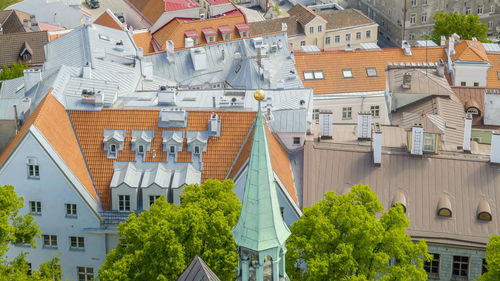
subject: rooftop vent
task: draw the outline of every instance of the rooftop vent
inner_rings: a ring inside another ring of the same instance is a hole
[[[264,43],[262,37],[255,37],[257,38],[252,38],[252,42],[255,49],[258,49],[262,47]]]
[[[411,87],[411,73],[407,72],[406,72],[403,76],[402,88],[406,89],[410,89]]]
[[[93,90],[91,90],[83,89],[82,92],[81,97],[82,95],[82,102],[84,103],[98,105],[102,105],[104,102],[104,95],[99,90],[97,93]]]
[[[381,127],[379,123],[376,123],[374,126],[373,139],[372,137],[373,143],[372,141],[373,156],[373,160],[375,165],[377,166],[381,165],[381,155],[383,138],[382,137]]]
[[[221,121],[216,113],[212,113],[209,120],[208,126],[208,130],[211,136],[215,136],[219,137],[220,136],[221,128]]]
[[[410,43],[409,45],[408,41],[404,40],[402,42],[402,47],[404,54],[404,55],[408,56],[412,55]]]
[[[161,109],[159,116],[159,127],[187,127],[187,122],[188,114],[185,110],[181,109]]]
[[[158,105],[165,106],[175,106],[176,104],[176,90],[171,88],[168,88],[164,86],[161,86],[159,91],[157,95],[158,99]]]

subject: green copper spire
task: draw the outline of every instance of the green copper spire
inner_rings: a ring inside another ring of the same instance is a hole
[[[277,197],[276,184],[270,158],[265,128],[259,102],[259,107],[255,123],[254,132],[247,176],[244,194],[242,210],[237,224],[233,230],[233,232],[237,245],[258,252],[273,248],[284,246],[286,239],[290,236],[290,232],[282,217]],[[256,91],[256,99],[262,98],[263,92]]]

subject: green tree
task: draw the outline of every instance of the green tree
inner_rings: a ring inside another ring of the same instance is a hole
[[[112,280],[176,280],[195,256],[199,255],[223,281],[235,280],[235,269],[237,265],[237,257],[236,246],[231,230],[238,220],[241,204],[233,191],[234,183],[228,180],[222,182],[214,180],[207,180],[204,184],[186,186],[181,194],[181,205],[176,205],[166,202],[163,197],[155,202],[150,209],[139,214],[132,213],[127,220],[118,227],[121,240],[116,248],[107,255],[106,260],[99,272],[99,277],[101,281]]]
[[[21,1],[22,0],[0,0],[0,10],[2,10],[9,6]]]
[[[26,253],[22,253],[12,261],[8,262],[4,258],[10,244],[31,244],[32,247],[36,247],[34,239],[39,236],[39,232],[38,227],[32,216],[29,214],[23,216],[19,215],[19,211],[24,205],[23,199],[16,194],[13,186],[5,185],[7,186],[0,186],[0,281],[14,280],[25,281],[48,281],[61,280],[61,273],[57,257],[41,265],[39,270],[33,271],[31,275],[28,275],[29,270],[29,266],[26,260]]]
[[[480,281],[495,281],[500,280],[500,235],[493,235],[490,240],[486,247],[486,262],[487,272],[480,277]]]
[[[378,201],[376,194],[372,192],[368,186],[353,186],[352,191],[344,195],[337,195],[333,192],[327,192],[324,199],[313,206],[305,209],[302,217],[290,227],[292,234],[287,241],[287,272],[292,280],[304,280],[308,281],[325,280],[427,280],[427,275],[423,268],[424,259],[429,259],[426,242],[422,240],[415,244],[406,233],[406,229],[409,225],[402,206],[398,205],[390,209],[378,218],[383,207]]]
[[[440,45],[440,37],[443,36],[449,37],[455,33],[460,35],[461,39],[470,40],[475,37],[482,42],[490,42],[487,38],[487,34],[489,30],[486,23],[479,22],[479,17],[472,14],[466,15],[460,14],[456,12],[452,13],[439,12],[433,15],[434,24],[432,33],[430,37],[436,44]]]
[[[0,80],[8,80],[16,78],[21,77],[24,75],[23,71],[28,68],[28,64],[16,63],[12,63],[10,66],[4,65],[0,73]]]

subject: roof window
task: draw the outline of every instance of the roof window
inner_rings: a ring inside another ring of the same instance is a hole
[[[372,67],[368,67],[370,68],[366,68],[366,72],[368,77],[375,77],[379,76],[377,74],[376,68]]]
[[[492,219],[491,208],[487,200],[481,200],[479,203],[477,210],[477,218],[478,220],[487,221],[491,221]]]
[[[352,70],[350,69],[343,69],[342,71],[344,79],[345,78],[353,78]]]
[[[443,195],[440,199],[438,203],[438,210],[437,215],[441,217],[452,217],[452,212],[451,203],[448,196],[447,195]]]
[[[110,41],[110,37],[106,35],[99,33],[99,39],[106,41]]]
[[[407,207],[406,199],[404,194],[402,192],[398,191],[393,198],[392,202],[391,207],[393,207],[399,204],[400,205],[402,206],[404,213],[406,213]]]
[[[318,70],[316,71],[305,71],[304,74],[304,79],[307,80],[319,80],[324,79],[323,71],[322,70]]]

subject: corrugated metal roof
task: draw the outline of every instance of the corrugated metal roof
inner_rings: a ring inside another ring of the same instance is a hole
[[[482,44],[484,48],[487,53],[500,53],[500,45],[497,43],[482,43]]]

